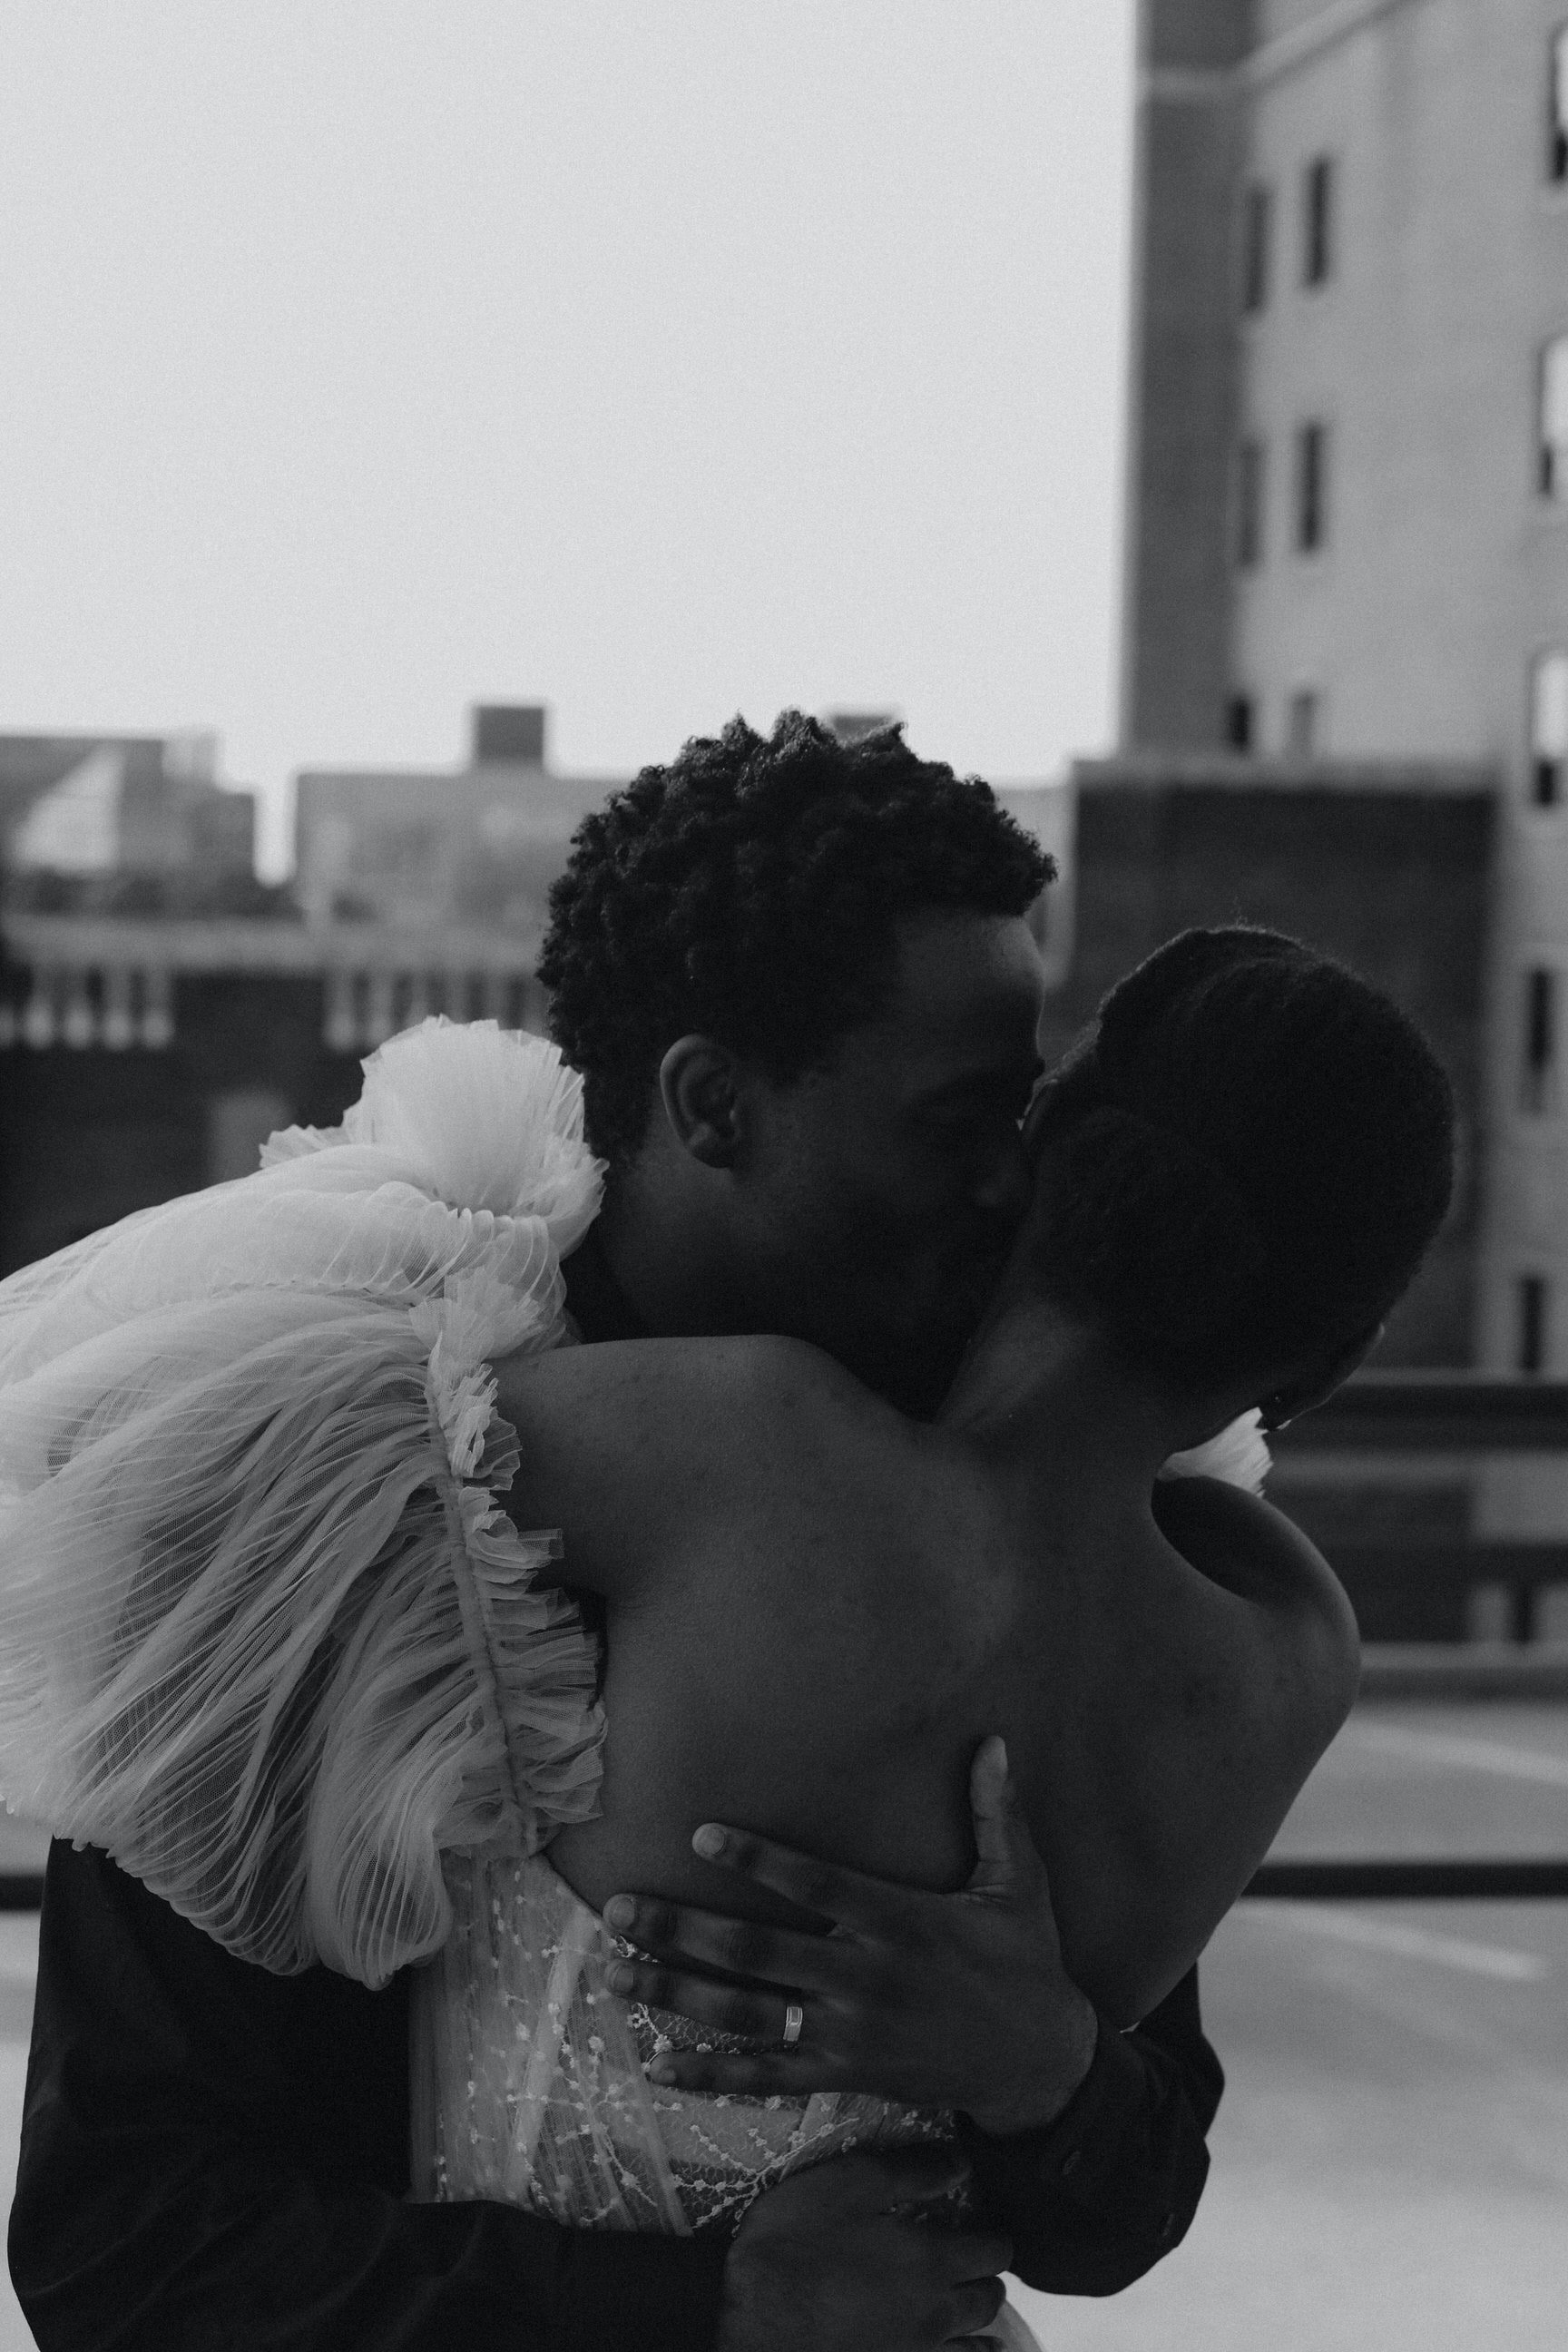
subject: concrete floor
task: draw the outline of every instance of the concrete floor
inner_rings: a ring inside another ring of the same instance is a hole
[[[1205,2019],[1228,2071],[1208,2190],[1187,2242],[1143,2283],[1104,2305],[1017,2297],[1049,2352],[1549,2352],[1568,2341],[1568,1905],[1242,1905],[1215,1939],[1203,1966]],[[1568,1708],[1402,1706],[1359,1710],[1300,1801],[1276,1849],[1282,1853],[1568,1853]]]
[[[1568,2306],[1568,1905],[1243,1905],[1217,1936],[1204,1964],[1205,2015],[1230,2079],[1214,2137],[1210,2189],[1187,2242],[1144,2283],[1103,2305],[1017,2295],[1049,2352],[1549,2352],[1563,2344]],[[1568,1853],[1568,1707],[1398,1706],[1360,1709],[1300,1801],[1277,1851],[1292,1853]],[[0,1916],[0,2173],[14,2168],[36,1951],[36,1921]],[[6,2286],[0,2293],[0,2352],[21,2352],[31,2341]],[[26,1836],[0,1825],[0,1867],[26,1867]]]

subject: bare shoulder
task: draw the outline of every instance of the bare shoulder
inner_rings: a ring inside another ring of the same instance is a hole
[[[567,1580],[626,1594],[640,1573],[654,1573],[667,1546],[720,1520],[764,1510],[800,1479],[803,1463],[818,1475],[834,1451],[847,1448],[847,1402],[867,1393],[824,1354],[802,1343],[769,1336],[610,1341],[497,1361],[498,1410],[518,1433],[521,1463],[505,1507],[520,1526],[563,1532]]]
[[[1282,1512],[1264,1499],[1221,1481],[1196,1477],[1159,1481],[1153,1507],[1162,1533],[1196,1573],[1242,1604],[1247,1615],[1238,1622],[1279,1662],[1292,1666],[1291,1679],[1314,1717],[1327,1720],[1331,1737],[1353,1702],[1359,1673],[1359,1635],[1348,1596],[1321,1549]]]
[[[1172,1987],[1201,1951],[1268,1852],[1297,1796],[1352,1706],[1360,1664],[1357,1632],[1348,1601],[1322,1554],[1284,1514],[1257,1497],[1215,1481],[1185,1478],[1160,1483],[1155,1516],[1166,1544],[1180,1557],[1151,1588],[1163,1595],[1151,1656],[1138,1683],[1140,1711],[1128,1724],[1138,1795],[1124,1832],[1122,1895],[1103,1917],[1091,1956],[1095,1996],[1114,2016],[1140,2017]]]
[[[857,1385],[823,1352],[803,1342],[764,1334],[624,1340],[559,1349],[545,1354],[503,1359],[495,1365],[503,1412],[515,1409],[536,1423],[555,1416],[621,1414],[633,1408],[645,1429],[685,1426],[689,1413],[710,1403],[721,1406],[727,1423],[791,1407],[804,1409]]]

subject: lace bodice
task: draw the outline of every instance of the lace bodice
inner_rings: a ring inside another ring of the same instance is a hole
[[[516,2203],[567,2226],[681,2235],[736,2226],[755,2199],[792,2172],[856,2148],[885,2150],[951,2139],[952,2118],[858,2095],[758,2098],[693,2094],[651,2085],[643,2070],[658,2051],[672,2046],[719,2046],[727,2037],[700,2038],[686,2021],[616,1997],[604,1982],[606,1967],[628,1952],[540,1855],[526,1859],[456,1860],[447,1865],[455,1928],[442,1954],[416,1978],[413,2005],[413,2193],[427,2200],[489,2199]],[[1034,2333],[1009,2302],[974,2345],[975,2352],[1041,2352]],[[963,2218],[961,2200],[949,2214],[926,2208],[931,2226]]]
[[[952,2137],[952,2119],[868,2097],[836,2095],[800,2098],[699,2095],[650,2084],[644,2069],[661,2049],[720,2046],[679,2017],[624,2000],[608,1990],[605,1971],[628,1950],[541,1856],[455,1859],[447,1871],[455,1922],[447,1946],[416,1983],[413,2103],[416,2192],[440,2199],[488,2198],[521,2204],[572,2226],[687,2233],[718,2223],[732,2224],[760,2192],[792,2171],[852,2147],[892,2147]]]

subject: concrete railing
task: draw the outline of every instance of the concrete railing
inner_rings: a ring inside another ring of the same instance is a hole
[[[374,923],[10,914],[0,924],[11,971],[0,999],[0,1050],[166,1050],[175,1043],[175,981],[216,974],[319,979],[322,991],[322,1040],[331,1051],[363,1052],[435,1011],[462,1020],[495,1018],[505,1027],[526,1027],[543,1003],[532,977],[538,938],[457,924],[422,931]]]
[[[1420,1586],[1451,1591],[1502,1586],[1510,1595],[1512,1643],[1371,1644],[1363,1654],[1363,1696],[1568,1698],[1568,1646],[1534,1641],[1539,1598],[1547,1588],[1568,1581],[1568,1532],[1532,1537],[1420,1535],[1336,1542],[1328,1547],[1334,1565],[1356,1589]],[[1515,1457],[1568,1456],[1568,1381],[1448,1371],[1364,1373],[1272,1442],[1282,1471],[1300,1465],[1364,1477],[1378,1463],[1475,1465]],[[1419,1899],[1506,1900],[1568,1898],[1568,1861],[1563,1858],[1304,1858],[1266,1862],[1247,1891],[1249,1895],[1316,1900]]]

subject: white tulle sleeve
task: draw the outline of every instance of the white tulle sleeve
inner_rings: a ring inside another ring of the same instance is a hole
[[[14,1808],[110,1855],[232,1952],[282,1973],[321,1961],[372,1986],[441,1947],[450,1921],[441,1856],[499,1848],[526,1853],[596,1808],[602,1741],[595,1648],[571,1603],[534,1580],[560,1548],[552,1531],[521,1535],[498,1504],[519,1463],[515,1433],[496,1415],[489,1358],[560,1345],[566,1334],[560,1259],[595,1213],[601,1174],[582,1139],[579,1085],[550,1046],[482,1024],[425,1024],[372,1057],[363,1098],[340,1129],[276,1138],[258,1175],[142,1214],[0,1286],[0,1789]]]
[[[1159,1475],[1163,1477],[1206,1475],[1260,1495],[1273,1462],[1263,1430],[1260,1413],[1255,1409],[1242,1415],[1203,1444],[1169,1457]]]

